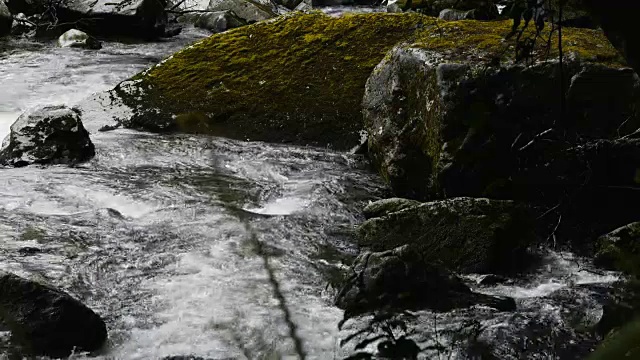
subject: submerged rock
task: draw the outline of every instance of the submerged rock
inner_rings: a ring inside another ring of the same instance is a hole
[[[0,1],[0,36],[8,35],[11,31],[13,20],[12,14],[10,12],[4,1]]]
[[[438,263],[454,271],[483,273],[509,271],[521,268],[527,264],[523,261],[527,256],[527,248],[531,245],[534,238],[531,217],[525,208],[509,201],[467,198],[456,198],[446,200],[430,202],[367,220],[357,229],[359,245],[378,251],[392,249],[409,243],[413,250],[420,253],[424,260],[434,264]]]
[[[13,343],[21,347],[22,351],[30,354],[57,357],[68,357],[72,351],[95,351],[102,347],[107,338],[107,332],[105,324],[99,316],[87,307],[67,294],[52,287],[18,277],[12,274],[2,273],[0,277],[0,318],[10,329]]]
[[[604,267],[609,269],[620,270],[635,274],[640,276],[640,222],[635,222],[619,228],[603,236],[598,239],[597,250],[594,261],[597,266]]]
[[[180,51],[165,61],[119,85],[109,94],[109,98],[118,99],[133,111],[133,115],[121,121],[126,127],[155,131],[179,131],[210,134],[245,140],[254,140],[328,146],[346,150],[359,142],[362,127],[360,106],[366,80],[373,68],[393,45],[410,37],[424,20],[423,16],[416,14],[351,14],[336,18],[316,12],[309,14],[293,14],[214,35]]]
[[[18,167],[33,164],[74,164],[91,159],[95,154],[95,149],[80,119],[79,113],[75,110],[62,106],[46,106],[23,113],[12,125],[10,133],[0,151],[0,163],[6,164]]]
[[[75,48],[96,49],[101,49],[102,45],[99,41],[85,33],[79,30],[75,29],[71,29],[66,32],[60,36],[57,42],[58,46],[63,48],[70,47]]]
[[[365,252],[356,259],[353,268],[354,275],[346,282],[336,298],[336,305],[345,310],[345,318],[384,309],[429,309],[437,311],[447,311],[457,308],[469,307],[478,304],[493,307],[502,311],[514,310],[516,306],[514,299],[474,293],[466,286],[462,280],[447,270],[434,264],[430,259],[422,257],[420,253],[410,246],[403,246],[392,250],[381,252]]]

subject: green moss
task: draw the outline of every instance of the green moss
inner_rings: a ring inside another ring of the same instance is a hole
[[[437,50],[449,55],[448,58],[452,60],[483,59],[489,61],[501,60],[508,61],[515,59],[515,53],[516,35],[506,39],[507,35],[511,32],[512,21],[498,21],[488,22],[467,20],[448,22],[439,21],[437,29],[431,29],[420,33],[414,46]],[[585,61],[591,61],[617,67],[625,66],[624,60],[608,41],[602,32],[593,29],[565,28],[563,32],[563,45],[565,54],[575,54]],[[552,35],[551,51],[547,53],[546,31],[545,37],[537,41],[534,55],[537,60],[552,59],[558,57],[557,32]],[[533,27],[529,27],[523,36],[531,36],[535,33]]]
[[[166,61],[133,78],[141,81],[129,96],[123,89],[115,89],[126,103],[141,112],[132,119],[131,127],[159,131],[173,130],[210,134],[234,138],[319,145],[332,145],[338,148],[348,148],[359,140],[358,131],[362,128],[361,103],[367,78],[394,45],[404,42],[438,51],[451,60],[473,58],[492,60],[496,57],[511,59],[514,40],[503,40],[510,30],[511,22],[488,22],[468,21],[444,22],[431,17],[413,13],[396,14],[382,13],[346,15],[338,18],[316,13],[289,15],[214,35],[175,54]],[[565,39],[566,52],[575,52],[589,60],[621,65],[620,58],[600,32],[584,29],[567,29]],[[435,154],[438,150],[437,134],[431,134],[424,146]]]
[[[636,359],[640,358],[640,319],[636,319],[621,329],[610,335],[596,350],[589,358],[589,360],[602,360],[625,359]]]

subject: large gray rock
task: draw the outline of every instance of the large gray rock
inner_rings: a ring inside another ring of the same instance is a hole
[[[11,332],[12,343],[19,346],[23,352],[35,355],[44,355],[52,357],[68,357],[75,348],[76,353],[84,351],[95,351],[102,347],[107,338],[107,332],[105,322],[96,313],[69,295],[52,287],[32,281],[7,273],[0,273],[0,318],[9,328]]]
[[[33,164],[74,164],[91,159],[95,154],[95,149],[87,131],[83,126],[78,111],[62,106],[45,106],[24,113],[12,124],[9,136],[5,140],[0,151],[0,163],[6,164],[18,167]]]
[[[396,212],[408,208],[414,207],[422,204],[418,201],[408,199],[398,198],[388,198],[376,201],[366,206],[363,210],[364,217],[368,219],[377,217],[381,217],[391,213]]]
[[[73,48],[96,49],[101,49],[102,46],[100,42],[86,33],[76,29],[71,29],[66,32],[59,37],[57,43],[58,46],[64,48]]]
[[[489,306],[505,311],[514,310],[516,306],[514,300],[510,298],[495,297],[472,292],[460,278],[424,257],[409,246],[403,246],[392,250],[381,252],[365,252],[356,259],[353,266],[353,276],[347,280],[336,298],[336,305],[345,310],[345,318],[385,309],[429,309],[437,311],[447,311],[457,308],[463,308],[478,304]]]
[[[534,241],[532,222],[528,210],[510,201],[468,198],[455,198],[446,200],[430,202],[408,208],[365,221],[357,230],[359,245],[378,251],[390,250],[403,245],[411,245],[413,250],[420,253],[428,263],[440,263],[451,270],[463,272],[497,273],[519,269],[525,265],[523,261],[527,256],[527,249]]]
[[[229,11],[233,12],[238,18],[248,23],[253,23],[269,19],[277,16],[278,12],[277,8],[274,4],[267,0],[210,0],[207,10],[212,12]]]
[[[13,14],[22,13],[28,16],[45,13],[50,14],[55,14],[55,18],[45,17],[41,19],[42,23],[53,23],[60,24],[52,29],[47,26],[43,26],[38,29],[41,35],[51,35],[52,32],[57,35],[72,28],[76,28],[98,36],[124,36],[136,38],[153,38],[164,35],[167,22],[167,15],[165,10],[166,2],[161,0],[71,0],[51,2],[44,0],[8,0],[7,5]]]
[[[4,2],[4,0],[0,0],[0,36],[6,35],[10,33],[13,21],[13,17],[8,8]]]

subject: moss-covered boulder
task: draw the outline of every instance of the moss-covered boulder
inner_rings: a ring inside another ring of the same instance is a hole
[[[133,115],[121,120],[125,126],[153,131],[180,131],[218,135],[232,138],[317,145],[330,145],[340,149],[347,149],[359,142],[362,126],[361,103],[365,82],[372,70],[395,44],[410,39],[416,31],[429,26],[435,20],[418,14],[360,14],[346,15],[336,18],[315,12],[308,14],[293,14],[214,35],[179,52],[152,68],[117,86],[109,95],[133,110]]]
[[[345,310],[345,318],[383,309],[431,309],[437,311],[447,311],[479,304],[496,308],[503,311],[515,310],[516,305],[514,300],[510,298],[496,297],[472,292],[460,278],[408,246],[402,246],[395,249],[381,252],[365,252],[356,259],[353,266],[353,276],[346,281],[336,298],[336,305]]]
[[[456,198],[425,203],[365,221],[357,230],[359,245],[378,251],[389,250],[404,245],[411,245],[411,249],[422,254],[427,261],[440,264],[455,271],[464,272],[499,273],[521,269],[527,254],[527,247],[533,243],[532,222],[529,213],[526,209],[510,201],[468,198]]]
[[[617,282],[610,294],[603,307],[603,314],[595,329],[600,336],[607,336],[614,330],[622,327],[640,316],[640,281],[636,277],[631,279]]]
[[[599,238],[597,245],[597,251],[594,260],[596,265],[637,275],[640,275],[640,222],[635,222],[619,228]]]

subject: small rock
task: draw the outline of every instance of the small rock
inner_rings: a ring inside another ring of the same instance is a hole
[[[19,255],[26,256],[34,255],[41,252],[42,250],[38,248],[34,247],[23,247],[18,250]]]
[[[7,324],[11,331],[13,343],[21,346],[23,350],[36,355],[43,355],[53,357],[68,357],[72,351],[95,351],[102,347],[107,338],[107,332],[105,323],[97,314],[87,307],[67,294],[50,286],[27,280],[12,274],[5,273],[0,275],[0,319]]]
[[[58,46],[64,48],[74,48],[95,49],[93,50],[101,49],[102,45],[99,41],[82,31],[75,29],[71,29],[66,32],[59,37],[57,43]]]
[[[451,21],[466,20],[474,19],[473,15],[473,10],[464,11],[460,10],[452,9],[445,9],[440,12],[438,17],[443,20]]]
[[[0,151],[0,164],[6,164],[18,167],[34,164],[74,164],[88,160],[95,155],[95,148],[89,137],[88,133],[81,122],[79,112],[64,106],[46,106],[23,113],[12,125],[7,144]]]
[[[252,0],[210,0],[207,10],[214,12],[227,11],[231,11],[240,19],[248,23],[252,23],[261,21],[276,17],[277,15],[277,9],[269,2],[263,2],[259,0],[254,1]]]

